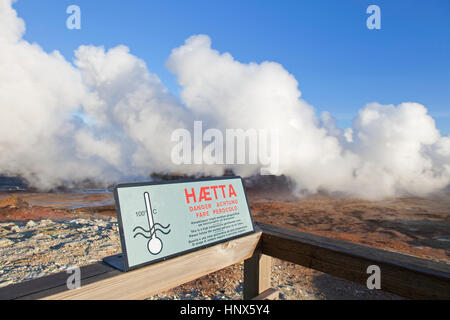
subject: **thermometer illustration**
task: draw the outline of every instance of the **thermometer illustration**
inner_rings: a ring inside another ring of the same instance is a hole
[[[145,192],[144,195],[146,208],[149,227],[150,233],[150,238],[147,245],[149,252],[155,255],[161,252],[162,248],[162,242],[156,235],[156,229],[154,223],[153,215],[153,211],[151,205],[150,196],[148,192]]]

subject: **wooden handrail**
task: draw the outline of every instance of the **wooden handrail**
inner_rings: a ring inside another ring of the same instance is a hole
[[[73,290],[68,290],[66,284],[69,275],[64,272],[9,286],[0,289],[0,299],[61,299],[65,300],[126,299],[143,299],[160,292],[175,287],[242,261],[252,256],[261,238],[261,231],[252,234],[168,260],[127,272],[121,272],[101,262],[81,268],[81,288]]]
[[[450,299],[450,265],[431,261],[393,252],[360,245],[266,224],[257,223],[257,232],[253,234],[132,271],[123,273],[101,262],[81,268],[81,289],[67,291],[66,282],[68,274],[64,272],[5,287],[0,289],[0,299],[136,299],[143,298],[174,287],[244,260],[244,299],[250,299],[270,291],[271,256],[365,285],[368,277],[367,266],[376,265],[381,268],[381,289],[404,297],[416,299]]]
[[[381,289],[410,299],[450,299],[450,264],[440,263],[398,253],[360,245],[275,226],[261,223],[256,224],[263,231],[261,253],[323,272],[332,275],[365,285],[368,277],[367,270],[368,266],[373,265],[379,266],[381,271]]]
[[[102,299],[144,299],[152,295],[188,282],[196,279],[202,276],[219,270],[249,258],[253,253],[258,244],[261,236],[261,231],[253,234],[200,250],[183,255],[172,259],[120,274],[112,278],[108,278],[91,284],[85,285],[78,289],[65,291],[45,298],[46,299],[72,299],[79,300]]]

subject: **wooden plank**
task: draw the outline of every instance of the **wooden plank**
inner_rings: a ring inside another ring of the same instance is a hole
[[[250,235],[236,239],[162,262],[132,271],[124,273],[83,286],[75,290],[69,290],[46,297],[46,300],[58,299],[79,300],[104,299],[108,300],[123,299],[143,299],[160,292],[180,285],[244,260],[252,256],[261,237],[261,232],[257,232]]]
[[[366,268],[371,265],[378,265],[381,270],[381,289],[405,297],[415,299],[450,299],[450,264],[440,263],[406,255],[319,236],[266,224],[258,223],[259,228],[263,231],[262,244],[262,253],[284,260],[365,285],[369,276]]]
[[[278,300],[279,298],[280,291],[273,288],[269,288],[257,296],[252,299],[253,300]]]
[[[271,284],[271,274],[272,258],[266,255],[261,254],[261,242],[258,247],[255,251],[252,257],[244,261],[244,285],[243,296],[245,300],[249,300],[257,296],[269,288]]]
[[[58,293],[67,290],[67,280],[70,275],[65,271],[19,283],[0,288],[0,300],[27,299],[38,299],[49,295]],[[80,267],[81,284],[82,286],[105,278],[114,276],[119,274],[119,271],[102,262]]]

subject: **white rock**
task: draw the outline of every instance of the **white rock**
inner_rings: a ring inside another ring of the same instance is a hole
[[[41,227],[42,226],[45,226],[54,224],[55,223],[51,220],[47,219],[43,220],[40,222]]]
[[[1,248],[6,247],[12,245],[14,242],[8,239],[1,239],[0,242],[0,247],[3,247]]]
[[[9,222],[5,223],[0,223],[0,227],[5,227],[3,228],[11,229],[9,228],[13,226],[16,224]]]
[[[52,237],[46,234],[40,233],[35,235],[31,238],[38,239],[49,239]]]
[[[29,227],[33,227],[37,225],[37,223],[32,220],[31,220],[27,222],[26,226]]]
[[[15,225],[16,226],[11,227],[11,232],[15,233],[19,233],[20,231],[20,227]]]

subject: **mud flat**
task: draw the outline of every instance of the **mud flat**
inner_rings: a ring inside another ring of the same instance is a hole
[[[121,252],[112,194],[107,192],[97,193],[46,193],[16,192],[0,194],[0,287],[65,270],[72,265],[80,266],[99,261],[105,256]],[[443,262],[450,263],[450,197],[443,197],[430,199],[414,198],[391,199],[382,201],[368,201],[357,199],[334,199],[319,197],[299,199],[286,192],[249,191],[249,201],[254,220],[393,251]],[[272,286],[281,290],[281,299],[399,299],[395,296],[381,291],[372,291],[362,286],[312,270],[274,259],[272,267]],[[238,264],[152,297],[148,299],[242,299],[242,264]]]

